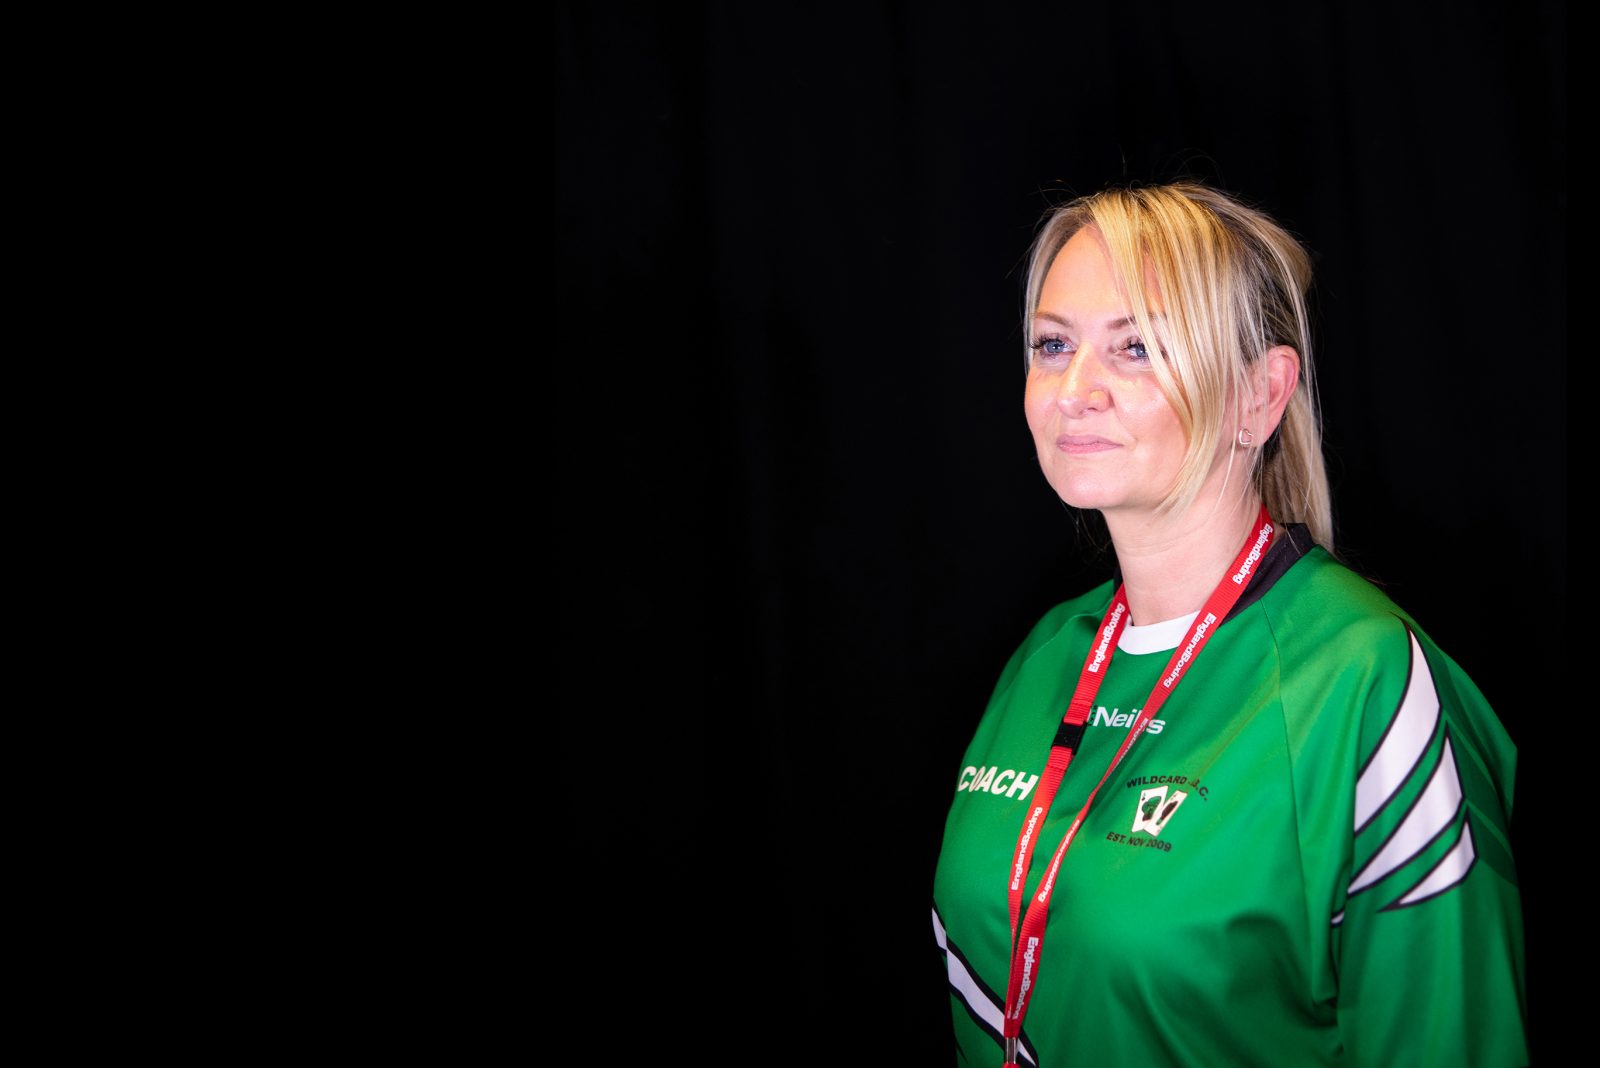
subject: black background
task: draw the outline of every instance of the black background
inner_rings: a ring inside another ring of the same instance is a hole
[[[583,999],[600,1052],[676,1051],[717,1063],[794,1053],[805,1059],[949,1064],[948,1002],[928,920],[933,865],[962,753],[1004,661],[1044,610],[1106,577],[1110,565],[1041,477],[1023,417],[1020,312],[1024,252],[1047,207],[1114,182],[1199,178],[1258,203],[1300,236],[1317,255],[1317,353],[1341,555],[1388,590],[1477,679],[1520,748],[1515,837],[1527,916],[1531,1036],[1542,1050],[1566,1005],[1549,965],[1563,950],[1557,784],[1566,583],[1565,4],[1445,3],[1366,5],[1304,4],[793,4],[558,7],[555,128],[557,321],[547,467],[557,478],[560,598],[570,826],[587,843],[571,933],[626,952]]]

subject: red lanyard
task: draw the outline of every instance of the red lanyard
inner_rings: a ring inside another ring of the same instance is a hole
[[[1277,531],[1263,505],[1252,534],[1247,537],[1230,570],[1201,609],[1112,760],[1066,832],[1023,916],[1019,935],[1018,918],[1022,911],[1023,887],[1045,817],[1084,734],[1091,707],[1128,616],[1125,587],[1119,587],[1098,631],[1100,639],[1089,649],[1076,689],[1055,738],[1035,799],[1022,828],[1014,854],[1008,894],[1013,953],[1006,998],[1004,1028],[1006,1068],[1017,1068],[1017,1040],[1027,1011],[1043,945],[1050,898],[1062,860],[1085,819],[1098,792],[1149,724],[1242,593]]]

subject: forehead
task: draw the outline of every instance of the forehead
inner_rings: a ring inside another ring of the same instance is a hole
[[[1035,315],[1063,320],[1083,327],[1132,319],[1131,303],[1111,260],[1110,252],[1100,231],[1092,226],[1086,226],[1075,233],[1054,257],[1041,288]],[[1144,296],[1151,315],[1161,310],[1158,285],[1152,265],[1145,263]]]

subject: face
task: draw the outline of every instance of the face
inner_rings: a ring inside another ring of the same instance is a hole
[[[1109,518],[1153,512],[1175,485],[1185,455],[1186,441],[1179,419],[1160,389],[1150,360],[1161,359],[1156,339],[1141,337],[1117,285],[1098,231],[1091,227],[1078,231],[1057,255],[1046,276],[1032,325],[1032,352],[1025,399],[1026,412],[1044,475],[1062,499],[1075,507],[1099,509]],[[1152,278],[1146,284],[1151,318],[1159,320],[1162,306]]]

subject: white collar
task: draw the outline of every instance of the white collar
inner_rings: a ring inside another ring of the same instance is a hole
[[[1130,623],[1125,626],[1118,642],[1118,651],[1134,654],[1142,654],[1169,651],[1177,647],[1199,614],[1195,612],[1182,617],[1138,627]]]

